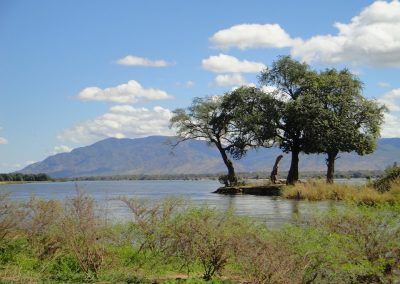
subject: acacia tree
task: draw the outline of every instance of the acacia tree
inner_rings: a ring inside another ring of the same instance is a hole
[[[287,184],[294,184],[299,178],[299,155],[306,148],[311,149],[310,142],[305,134],[310,126],[310,122],[313,120],[317,113],[305,103],[304,98],[313,88],[315,84],[316,72],[312,71],[306,63],[301,63],[293,59],[289,56],[283,56],[273,63],[270,69],[262,70],[259,80],[261,85],[269,87],[275,90],[270,95],[278,95],[281,99],[276,99],[276,103],[279,107],[280,119],[277,125],[278,130],[277,133],[280,148],[286,153],[291,152],[291,162],[289,172],[287,178]]]
[[[333,179],[335,167],[335,162],[340,152],[355,152],[360,155],[370,154],[375,150],[376,142],[380,135],[380,128],[383,122],[385,107],[372,100],[368,100],[362,96],[362,83],[359,79],[346,69],[339,71],[335,69],[329,69],[319,73],[314,90],[305,96],[304,101],[318,113],[308,129],[306,135],[312,143],[312,147],[304,150],[307,152],[316,153],[325,153],[327,156],[326,160],[327,168],[326,179],[328,183],[333,183]]]
[[[247,148],[252,144],[251,140],[251,136],[242,135],[241,131],[235,124],[230,113],[224,111],[221,104],[225,96],[229,96],[230,92],[222,96],[199,98],[194,99],[191,106],[186,109],[176,109],[173,113],[171,120],[171,127],[177,128],[177,134],[179,138],[178,143],[191,139],[203,139],[217,148],[228,171],[226,178],[222,179],[227,187],[237,184],[237,179],[232,161],[231,162],[230,155],[237,159],[241,157],[245,154]]]
[[[240,158],[247,153],[248,148],[263,147],[269,147],[273,146],[277,136],[277,126],[279,122],[279,106],[274,97],[255,87],[242,86],[234,91],[225,95],[223,98],[221,106],[224,113],[230,117],[230,127],[235,133],[233,146],[230,153],[236,158]]]

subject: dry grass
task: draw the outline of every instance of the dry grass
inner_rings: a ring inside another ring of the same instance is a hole
[[[361,186],[359,185],[339,184],[327,184],[321,181],[311,181],[311,180],[304,183],[299,183],[293,186],[286,186],[282,193],[282,197],[290,199],[303,199],[311,201],[329,200],[344,201],[350,201],[362,204],[373,205],[383,203],[395,204],[400,202],[400,181],[393,183],[391,190],[383,193],[379,192],[373,188],[365,185]]]

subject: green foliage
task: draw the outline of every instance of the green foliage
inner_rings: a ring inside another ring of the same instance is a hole
[[[94,205],[89,197],[78,194],[70,204],[51,211],[51,202],[34,199],[25,204],[16,205],[18,210],[28,210],[32,222],[20,219],[0,244],[0,282],[39,282],[64,283],[68,282],[145,283],[229,283],[238,282],[261,283],[398,283],[400,270],[400,209],[399,205],[370,207],[365,206],[343,205],[323,213],[316,213],[295,224],[271,231],[262,223],[235,215],[231,212],[222,212],[205,207],[195,208],[175,199],[166,200],[160,203],[139,203],[127,198],[125,203],[133,213],[134,218],[127,224],[110,224],[103,230],[101,218],[91,213]],[[52,254],[37,254],[41,242],[31,240],[44,240],[52,235],[59,248]],[[104,260],[96,270],[88,270],[81,260],[90,261],[95,248]],[[55,220],[67,218],[70,222],[50,222],[48,216],[53,214]],[[80,248],[70,245],[73,240]],[[39,228],[53,228],[40,230],[34,224]]]
[[[232,162],[227,155],[231,152],[236,153],[232,149],[239,147],[237,141],[240,141],[240,147],[245,147],[251,142],[251,138],[247,140],[242,139],[246,136],[240,134],[232,123],[232,117],[224,111],[221,105],[222,97],[214,96],[215,97],[197,98],[194,99],[191,106],[186,109],[177,109],[173,112],[173,116],[170,121],[172,127],[176,128],[177,134],[180,138],[179,143],[191,139],[205,139],[210,145],[214,145],[219,151],[228,171],[226,186],[234,185],[237,181],[236,176]]]
[[[34,174],[11,173],[7,174],[3,173],[4,174],[0,174],[0,182],[14,182],[33,181],[52,181],[51,177],[44,173]]]
[[[391,167],[387,168],[384,175],[373,182],[373,186],[379,191],[381,192],[385,192],[390,190],[394,183],[399,183],[400,181],[400,166],[396,166],[398,165],[396,164]]]

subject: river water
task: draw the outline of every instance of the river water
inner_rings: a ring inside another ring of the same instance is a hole
[[[76,195],[76,187],[90,195],[96,200],[99,207],[111,220],[122,221],[132,217],[123,203],[117,199],[123,196],[135,198],[139,200],[157,201],[167,197],[175,196],[189,200],[196,206],[204,205],[222,210],[233,209],[236,214],[254,217],[264,222],[271,228],[279,227],[284,224],[294,222],[298,216],[303,216],[319,210],[324,210],[337,205],[337,202],[327,201],[315,202],[288,200],[277,197],[242,195],[238,196],[228,196],[211,193],[221,185],[216,181],[209,180],[191,181],[172,181],[136,180],[134,181],[90,181],[68,182],[36,183],[0,185],[0,192],[8,192],[11,199],[18,201],[26,201],[32,196],[45,199],[65,200]]]

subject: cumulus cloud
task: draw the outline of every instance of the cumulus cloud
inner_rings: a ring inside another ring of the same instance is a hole
[[[244,77],[240,74],[220,74],[222,75],[217,75],[214,80],[214,83],[219,86],[232,86],[243,85],[247,84],[247,83]]]
[[[118,60],[117,63],[121,65],[132,66],[136,66],[155,67],[165,67],[171,64],[164,60],[151,60],[147,58],[140,57],[131,55],[128,55]]]
[[[382,137],[400,137],[400,88],[397,88],[390,91],[381,96],[378,101],[386,105],[390,112],[385,114],[385,121],[382,130]]]
[[[400,88],[396,89],[394,89],[388,92],[382,96],[379,100],[381,103],[385,104],[388,109],[393,112],[397,112],[400,111]]]
[[[244,60],[242,61],[233,56],[222,54],[215,56],[211,56],[208,58],[202,60],[202,65],[205,70],[211,71],[217,73],[257,73],[266,68],[266,66],[262,63],[251,61]]]
[[[154,107],[153,109],[141,108],[135,108],[129,105],[118,105],[110,108],[110,111],[97,118],[80,123],[69,129],[64,130],[58,137],[61,141],[68,141],[79,144],[85,144],[94,142],[108,137],[123,138],[132,138],[143,137],[151,135],[173,135],[173,131],[169,129],[169,121],[172,116],[172,112],[168,109],[158,106]]]
[[[237,25],[225,30],[218,31],[211,39],[215,46],[223,48],[234,46],[242,49],[250,47],[267,48],[291,47],[291,55],[307,62],[316,62],[332,64],[350,62],[354,64],[365,65],[393,67],[400,67],[400,2],[397,0],[391,2],[381,1],[377,1],[368,6],[357,15],[352,18],[349,23],[335,23],[334,27],[339,31],[335,34],[328,34],[316,35],[307,39],[299,39],[290,37],[279,25],[269,25],[249,24]]]
[[[53,156],[55,154],[68,152],[72,151],[72,148],[68,146],[64,145],[58,145],[60,146],[55,146],[52,152]]]
[[[292,49],[292,55],[299,57],[309,62],[316,61],[331,63],[351,62],[361,64],[367,64],[381,66],[387,66],[400,67],[400,1],[387,2],[383,1],[377,1],[364,9],[360,14],[352,18],[349,24],[335,23],[335,27],[339,30],[336,35],[317,35],[299,44],[295,44]]]
[[[383,126],[382,133],[382,137],[400,137],[400,114],[387,113],[386,115],[385,113],[385,122]]]
[[[215,33],[210,39],[213,45],[218,48],[222,48],[237,47],[241,49],[254,48],[281,48],[293,46],[297,42],[300,40],[296,39],[292,39],[286,31],[281,28],[279,24],[239,24],[226,29],[221,30]]]
[[[150,88],[143,88],[140,83],[134,80],[131,80],[126,83],[113,87],[102,89],[98,87],[88,87],[84,89],[78,94],[78,98],[83,101],[102,101],[118,103],[134,103],[141,100],[145,101],[167,99],[172,97],[168,93],[162,90]]]

